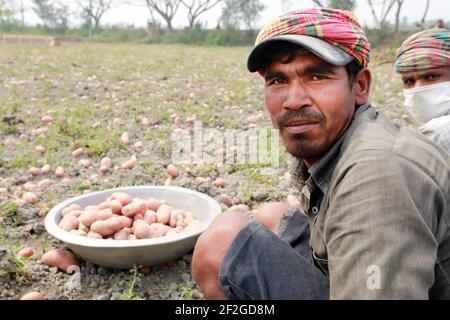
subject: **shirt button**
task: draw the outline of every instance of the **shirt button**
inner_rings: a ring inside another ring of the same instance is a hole
[[[317,214],[319,210],[318,211],[318,207],[313,207],[312,209],[312,213],[315,214]]]

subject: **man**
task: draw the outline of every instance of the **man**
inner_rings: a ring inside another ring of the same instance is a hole
[[[350,12],[319,8],[292,12],[269,23],[260,32],[248,60],[248,71],[259,73],[265,80],[265,100],[273,125],[278,128],[287,150],[299,160],[292,177],[302,194],[302,212],[293,207],[284,212],[281,203],[273,207],[273,217],[266,216],[260,220],[233,213],[221,214],[200,237],[195,247],[192,265],[193,277],[208,299],[405,299],[450,298],[450,203],[450,161],[448,155],[414,130],[397,126],[367,103],[372,75],[367,68],[369,60],[369,43],[360,25]]]
[[[444,19],[438,19],[436,23],[435,28],[442,29],[448,29],[445,25],[444,21],[442,20]]]
[[[398,50],[395,65],[396,72],[400,73],[404,86],[405,106],[409,113],[420,122],[426,123],[418,129],[437,144],[443,148],[450,154],[450,31],[445,29],[431,29],[414,34],[406,40]]]

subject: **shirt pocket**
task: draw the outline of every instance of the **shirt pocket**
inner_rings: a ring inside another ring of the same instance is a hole
[[[329,277],[328,264],[328,260],[323,258],[318,257],[316,253],[314,251],[312,252],[313,256],[315,265],[328,277]]]

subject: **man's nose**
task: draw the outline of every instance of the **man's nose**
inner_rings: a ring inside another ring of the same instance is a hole
[[[283,103],[283,108],[291,110],[298,110],[304,107],[311,106],[312,102],[307,89],[306,89],[304,84],[299,81],[293,81],[290,85],[288,89],[285,101]]]

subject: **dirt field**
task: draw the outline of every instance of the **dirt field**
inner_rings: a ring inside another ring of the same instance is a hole
[[[0,51],[0,299],[18,299],[28,291],[39,291],[48,299],[202,299],[202,295],[190,276],[191,254],[167,265],[153,267],[145,274],[136,270],[116,270],[101,268],[82,260],[81,267],[82,288],[71,286],[70,275],[42,264],[39,257],[47,250],[65,246],[46,233],[42,222],[46,214],[56,203],[79,194],[121,186],[170,184],[204,192],[218,200],[224,211],[234,205],[244,204],[240,209],[251,216],[262,202],[286,199],[287,195],[297,193],[289,184],[289,165],[291,161],[280,144],[280,168],[269,175],[263,173],[265,165],[238,164],[228,165],[200,162],[177,166],[180,174],[173,180],[167,180],[166,168],[171,162],[173,143],[171,137],[174,130],[191,129],[195,120],[200,121],[205,128],[244,130],[269,127],[270,122],[264,106],[262,80],[246,71],[245,64],[249,48],[214,48],[150,45],[64,44],[60,47],[17,45],[1,45]],[[371,66],[374,76],[371,102],[399,123],[411,125],[402,106],[401,84],[392,67],[392,50],[375,51]],[[38,202],[32,205],[22,200],[26,189],[34,189]],[[99,170],[100,158],[109,156],[113,163],[110,169],[102,174]],[[40,168],[48,163],[51,172],[34,176],[28,172],[30,167]],[[30,258],[19,258],[17,252],[23,247],[32,247],[36,253]],[[133,169],[124,169],[120,166],[132,157],[137,162]],[[86,154],[75,159],[70,153],[81,146]],[[219,177],[227,181],[223,188],[214,186],[212,182]],[[125,131],[129,134],[130,144],[124,144],[120,138]],[[56,177],[55,170],[58,166],[64,169],[64,177]],[[80,159],[89,160],[93,166],[86,168],[79,163]],[[52,122],[43,121],[42,116],[52,116]]]

